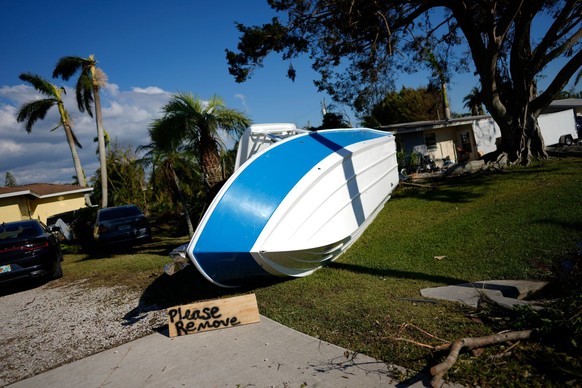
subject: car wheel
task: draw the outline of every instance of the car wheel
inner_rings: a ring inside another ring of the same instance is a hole
[[[62,277],[63,277],[63,272],[62,267],[61,260],[57,260],[57,265],[53,273],[52,274],[51,279],[58,279]]]

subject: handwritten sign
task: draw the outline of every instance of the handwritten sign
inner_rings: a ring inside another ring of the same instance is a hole
[[[249,294],[247,295],[181,306],[172,307],[167,309],[169,331],[170,337],[178,336],[225,328],[235,327],[235,326],[259,322],[260,318],[255,294]]]

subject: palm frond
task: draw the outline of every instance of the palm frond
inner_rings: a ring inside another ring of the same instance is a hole
[[[77,71],[82,70],[85,65],[86,59],[76,56],[66,56],[59,59],[57,63],[53,72],[53,78],[61,78],[67,82]]]
[[[42,120],[46,115],[49,109],[58,102],[54,99],[42,99],[40,100],[35,100],[24,104],[19,110],[17,114],[17,122],[21,123],[25,121],[25,129],[29,134],[37,120]]]
[[[183,116],[172,116],[163,120],[156,120],[150,128],[150,137],[155,147],[164,150],[174,150],[180,147],[186,136],[184,129],[185,122]]]
[[[87,73],[83,72],[80,76],[77,82],[76,87],[76,98],[78,106],[79,111],[83,113],[86,111],[92,118],[93,115],[91,106],[93,102],[93,89],[91,79]]]
[[[233,109],[224,108],[217,111],[216,114],[218,126],[227,133],[232,136],[236,139],[240,138],[245,129],[250,126],[251,122],[243,113]]]
[[[48,97],[56,97],[56,88],[55,86],[38,75],[30,73],[21,73],[19,77],[22,81],[28,82],[30,84],[39,92],[44,95]]]
[[[82,149],[82,146],[75,134],[71,127],[70,126],[70,130],[73,140],[77,147],[80,147],[78,148]]]
[[[53,127],[50,131],[52,132],[56,130],[61,127],[62,127],[62,123],[57,124],[54,128]]]

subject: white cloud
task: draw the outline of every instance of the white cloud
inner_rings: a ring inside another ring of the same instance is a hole
[[[245,114],[246,113],[250,113],[250,110],[247,104],[245,95],[241,94],[235,94],[234,97],[240,101],[244,109]]]
[[[115,96],[119,94],[119,88],[117,84],[108,83],[103,87],[101,89],[102,92],[106,92],[113,96]]]
[[[144,88],[134,87],[133,86],[132,91],[136,93],[153,94],[160,94],[165,93],[165,91],[158,87],[151,86]]]
[[[14,154],[21,153],[24,149],[23,145],[15,143],[15,142],[11,140],[7,140],[7,141],[0,142],[0,153],[1,155]]]

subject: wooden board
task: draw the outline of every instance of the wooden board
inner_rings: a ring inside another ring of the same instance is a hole
[[[220,299],[193,304],[173,307],[167,309],[169,331],[170,337],[172,337],[232,327],[259,322],[260,318],[255,294],[250,294],[224,299]]]

